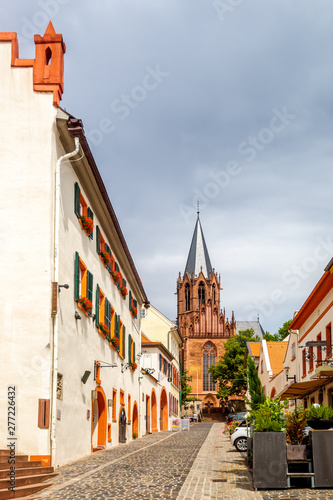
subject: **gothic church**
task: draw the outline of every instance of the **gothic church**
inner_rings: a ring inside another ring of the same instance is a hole
[[[220,309],[220,298],[221,282],[220,277],[212,267],[205,241],[198,213],[196,224],[183,277],[179,274],[177,285],[177,319],[181,334],[184,339],[183,369],[191,379],[192,392],[188,397],[198,397],[205,406],[219,406],[219,401],[216,397],[218,387],[213,382],[207,370],[212,364],[216,364],[224,352],[224,344],[228,338],[236,334],[236,324],[233,312],[230,323],[225,317],[225,312]]]

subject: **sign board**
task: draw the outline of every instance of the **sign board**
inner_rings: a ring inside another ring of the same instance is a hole
[[[179,431],[181,427],[181,419],[179,418],[173,418],[172,421],[172,431]]]
[[[182,431],[184,430],[188,430],[189,432],[190,426],[190,420],[188,419],[181,419],[181,429]]]

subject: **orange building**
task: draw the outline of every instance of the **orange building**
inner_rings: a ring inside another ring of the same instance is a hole
[[[225,311],[221,311],[220,300],[221,281],[219,276],[212,267],[204,237],[198,213],[197,219],[184,274],[179,273],[177,284],[177,316],[179,328],[184,340],[184,345],[182,365],[188,376],[192,376],[192,392],[188,397],[198,397],[202,402],[204,406],[218,406],[219,402],[216,396],[218,388],[207,371],[212,364],[216,364],[224,352],[224,345],[227,339],[236,334],[236,324],[233,312],[230,323],[225,317]]]

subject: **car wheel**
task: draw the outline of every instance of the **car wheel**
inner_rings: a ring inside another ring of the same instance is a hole
[[[236,447],[237,451],[242,452],[247,451],[247,438],[245,437],[240,437],[235,440],[234,445]]]

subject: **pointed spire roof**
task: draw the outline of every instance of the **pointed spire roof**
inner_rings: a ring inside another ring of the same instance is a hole
[[[184,275],[188,271],[191,277],[194,271],[194,276],[198,276],[202,270],[205,277],[208,278],[209,274],[213,272],[207,248],[202,229],[199,217],[199,212],[198,212],[196,224],[191,244]]]

